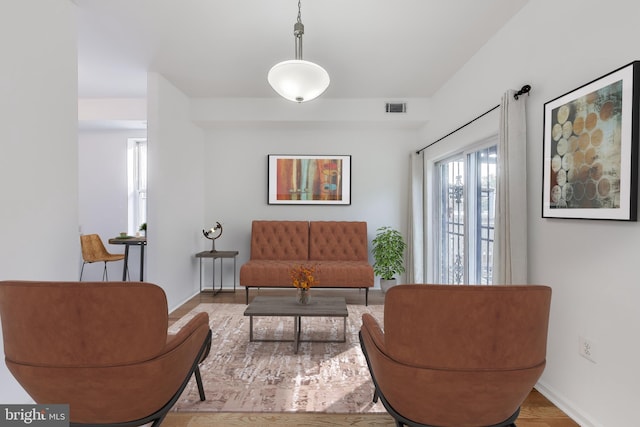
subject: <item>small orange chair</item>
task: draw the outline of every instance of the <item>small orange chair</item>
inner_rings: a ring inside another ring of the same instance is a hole
[[[400,285],[390,289],[385,296],[384,317],[384,331],[372,315],[363,314],[360,341],[375,387],[374,402],[379,397],[387,410],[395,419],[397,426],[480,427],[514,426],[522,404],[543,372],[546,362],[546,349],[551,293],[551,288],[544,286],[470,286],[447,285]]]
[[[83,263],[80,275],[80,280],[81,282],[85,263],[104,262],[104,267],[102,281],[108,280],[107,263],[124,260],[125,256],[124,254],[112,254],[107,251],[101,239],[98,234],[80,235]]]
[[[71,425],[89,425],[138,426],[149,423],[158,426],[184,390],[191,377],[195,376],[201,400],[205,400],[198,364],[208,355],[211,344],[211,332],[207,313],[199,313],[174,334],[168,334],[168,313],[166,296],[161,287],[145,282],[58,282],[2,281],[0,285],[0,312],[4,342],[5,362],[9,370],[37,404],[62,403],[69,404]]]

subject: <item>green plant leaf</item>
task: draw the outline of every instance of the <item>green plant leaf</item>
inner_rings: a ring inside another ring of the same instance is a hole
[[[403,237],[400,232],[390,227],[386,226],[378,228],[376,237],[372,241],[372,254],[374,258],[374,264],[373,266],[375,274],[385,279],[392,279],[396,274],[400,274],[405,271],[404,262],[404,253],[406,246]]]

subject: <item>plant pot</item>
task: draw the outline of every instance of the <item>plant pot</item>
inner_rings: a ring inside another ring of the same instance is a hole
[[[388,279],[382,279],[381,277],[380,282],[380,286],[383,292],[385,293],[392,287],[396,285],[397,285],[397,280],[396,278]]]

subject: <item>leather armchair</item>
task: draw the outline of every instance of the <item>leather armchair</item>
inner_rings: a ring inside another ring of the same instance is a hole
[[[150,283],[130,282],[48,282],[0,281],[0,312],[4,342],[5,361],[11,373],[38,404],[70,404],[70,420],[72,425],[111,425],[134,426],[151,422],[158,426],[187,385],[192,374],[196,376],[201,400],[205,399],[197,365],[207,356],[211,343],[211,333],[206,312],[198,314],[174,335],[168,335],[168,313],[165,292],[159,287]]]
[[[374,401],[379,397],[387,410],[396,420],[397,426],[444,426],[467,427],[490,426],[515,426],[520,407],[543,372],[546,361],[546,347],[551,294],[551,288],[544,286],[468,286],[446,285],[399,285],[389,290],[385,296],[384,319],[384,330],[370,314],[363,314],[360,340],[376,390]]]

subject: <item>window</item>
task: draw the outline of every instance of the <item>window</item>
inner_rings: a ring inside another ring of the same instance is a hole
[[[439,246],[436,257],[437,276],[440,283],[453,284],[491,284],[492,278],[495,202],[497,145],[493,145],[481,149],[465,152],[436,163],[437,185],[437,229]]]
[[[147,143],[146,139],[132,139],[128,139],[128,232],[132,235],[138,232],[141,224],[146,223],[147,219]]]

